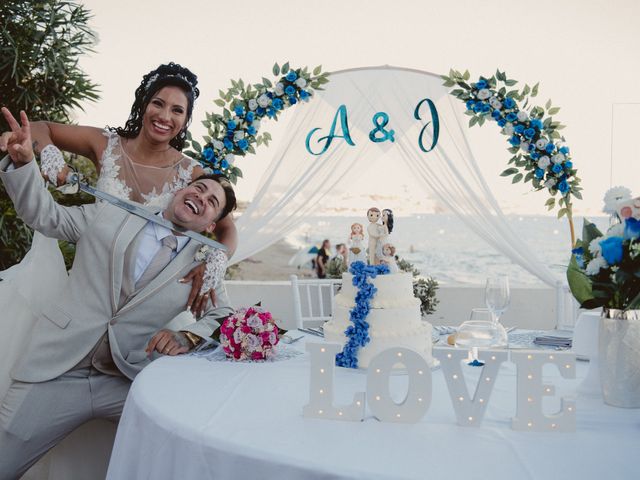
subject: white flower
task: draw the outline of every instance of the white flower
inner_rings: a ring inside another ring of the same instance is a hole
[[[236,142],[244,138],[245,134],[244,135],[244,131],[236,131],[234,134],[233,140]]]
[[[238,344],[242,343],[242,333],[240,329],[239,328],[233,331],[233,338],[235,343]]]
[[[218,151],[220,151],[224,149],[224,143],[221,141],[217,140],[213,140],[212,145],[213,143],[213,148]]]
[[[284,93],[284,85],[280,82],[278,82],[275,87],[274,92],[277,96],[282,96]]]
[[[623,186],[617,186],[613,187],[606,192],[604,198],[604,205],[603,212],[613,215],[617,212],[617,205],[621,202],[632,199],[631,190]]]
[[[551,178],[545,182],[544,185],[546,188],[550,188],[554,186],[556,183],[556,179],[552,178]]]
[[[604,258],[599,256],[591,260],[587,265],[585,270],[588,275],[595,275],[603,268],[607,268],[608,264]]]
[[[248,105],[249,109],[253,111],[257,109],[258,107],[258,103],[255,99],[251,99],[248,101]]]
[[[589,251],[594,257],[600,255],[601,253],[601,247],[600,243],[603,239],[603,237],[598,237],[593,239],[590,243],[588,247]]]
[[[274,332],[270,332],[269,337],[269,344],[270,342],[273,346],[276,343],[277,339],[277,337],[275,333]]]
[[[524,141],[521,144],[521,149],[526,152],[528,152],[530,144],[530,142]]]
[[[507,123],[503,129],[503,133],[506,135],[512,135],[514,131],[514,128],[512,124],[511,123]]]
[[[261,342],[259,338],[255,335],[251,334],[247,334],[247,343],[250,350],[253,351],[258,348],[261,344]]]
[[[247,319],[247,325],[253,328],[257,328],[262,327],[262,322],[259,317],[258,315],[253,315]]]
[[[252,124],[252,125],[256,130],[257,132],[260,128],[260,121],[258,120],[254,120]]]
[[[607,238],[616,236],[618,237],[622,237],[624,236],[625,224],[623,223],[617,223],[609,228],[605,237]]]
[[[235,157],[233,154],[229,153],[225,156],[225,159],[229,165],[233,165],[233,164],[235,161]]]
[[[294,82],[295,84],[295,85],[302,89],[303,88],[307,85],[307,83],[305,79],[301,77],[300,77]]]
[[[525,122],[527,119],[528,121],[528,116],[527,112],[520,110],[517,114],[517,118],[519,122]]]
[[[491,95],[491,92],[487,89],[482,89],[477,92],[477,98],[480,100],[484,100],[488,99]]]
[[[263,108],[265,108],[271,103],[271,99],[265,94],[262,94],[257,100],[259,106]]]
[[[490,104],[492,108],[499,110],[502,108],[502,104],[496,97],[492,97],[489,101],[489,105]]]
[[[565,156],[561,153],[558,153],[551,158],[551,161],[555,164],[560,164],[565,160]]]
[[[544,150],[547,144],[547,141],[544,139],[539,139],[536,143],[536,148],[540,150]]]
[[[551,164],[549,157],[545,155],[545,156],[540,157],[540,158],[538,161],[538,167],[544,170],[545,169]]]

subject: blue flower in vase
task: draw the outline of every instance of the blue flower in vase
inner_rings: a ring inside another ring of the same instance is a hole
[[[298,77],[295,71],[291,70],[290,70],[285,77],[287,81],[292,82],[294,82]]]
[[[468,100],[466,103],[466,106],[468,110],[474,110],[475,104],[476,102],[472,100]]]
[[[296,90],[295,89],[292,85],[290,85],[286,87],[284,91],[287,96],[291,96],[295,94]]]
[[[229,166],[229,162],[228,164],[227,160],[223,159],[221,162],[221,168],[227,170]]]
[[[510,97],[508,97],[504,100],[503,104],[505,108],[510,109],[515,107],[516,105],[515,101]]]
[[[523,133],[526,138],[529,139],[533,138],[533,137],[535,134],[535,129],[531,128],[526,128]],[[530,146],[531,148],[531,145]],[[535,146],[534,147],[535,149]]]
[[[544,170],[543,170],[540,168],[536,168],[535,171],[535,177],[539,179],[543,179],[544,177]]]
[[[305,90],[300,90],[299,95],[301,99],[302,100],[307,102],[310,97],[310,93]]]
[[[211,161],[212,160],[214,156],[214,152],[212,147],[208,146],[204,148],[202,152],[203,156],[207,161]]]
[[[225,138],[223,141],[225,148],[227,148],[229,150],[233,150],[234,147],[232,142],[229,138]]]
[[[243,106],[239,105],[237,105],[234,110],[235,114],[240,117],[242,117],[244,114],[245,110]]]
[[[507,113],[506,120],[509,122],[515,122],[517,119],[517,115],[514,113],[512,112],[508,114]]]
[[[281,110],[283,107],[283,103],[281,99],[279,98],[277,98],[273,100],[272,105],[276,110]]]
[[[290,97],[287,97],[290,104],[291,105],[295,105],[297,103],[297,99],[293,96],[288,96]]]
[[[579,268],[583,269],[585,268],[584,257],[583,258],[584,251],[582,247],[580,247],[572,249],[572,254],[574,255]]]
[[[488,86],[487,82],[483,79],[482,79],[475,83],[475,88],[479,90],[482,89],[487,88]]]
[[[235,130],[237,126],[237,123],[233,120],[229,120],[227,123],[227,128],[228,132],[231,132]]]
[[[517,134],[522,135],[525,129],[523,125],[519,124],[514,127],[514,132]]]
[[[618,263],[622,260],[623,256],[623,237],[613,236],[599,242],[601,247],[602,255],[605,259],[609,265],[614,265]]]
[[[506,119],[502,118],[497,121],[498,126],[502,128],[503,127],[505,126],[507,122]]]
[[[630,217],[625,220],[624,237],[625,240],[634,240],[640,238],[640,220]]]
[[[257,131],[254,126],[251,126],[247,128],[247,133],[250,135],[254,136],[257,132]]]
[[[565,146],[561,146],[563,147],[560,147],[559,151],[565,155],[569,154],[570,150],[569,147]]]
[[[252,111],[248,111],[245,117],[245,118],[248,123],[252,123],[255,119],[255,113]]]
[[[514,135],[509,139],[509,143],[514,146],[516,146],[520,145],[521,141],[520,138]]]
[[[563,169],[561,165],[559,164],[554,164],[552,168],[552,171],[557,174],[563,172]]]
[[[548,143],[545,147],[545,151],[550,154],[551,152],[552,154],[555,149],[555,145],[552,143]]]
[[[243,138],[237,142],[239,148],[240,148],[244,151],[248,149],[249,145],[248,141],[247,140]]]

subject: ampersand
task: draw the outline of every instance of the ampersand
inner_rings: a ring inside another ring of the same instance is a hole
[[[385,128],[389,121],[389,116],[384,112],[378,112],[373,116],[372,120],[375,126],[376,127],[370,131],[369,136],[370,140],[376,143],[383,142],[389,140],[392,142],[396,141],[394,140],[395,131],[391,129],[387,131]],[[379,132],[382,136],[376,136]]]

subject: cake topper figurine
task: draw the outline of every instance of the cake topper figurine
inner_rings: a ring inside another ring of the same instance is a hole
[[[380,236],[380,225],[378,222],[381,216],[380,209],[373,207],[367,211],[367,217],[370,223],[367,228],[367,232],[369,237],[368,242],[368,259],[370,265],[378,265],[377,248],[377,243]]]
[[[353,223],[351,226],[351,232],[347,243],[349,248],[348,259],[348,265],[356,261],[362,261],[366,263],[367,259],[364,250],[363,244],[364,238],[363,229],[363,225],[359,223]]]
[[[382,256],[380,260],[380,264],[386,264],[389,268],[390,273],[398,273],[399,269],[396,262],[396,256],[395,258],[396,249],[391,243],[385,243],[382,248]]]
[[[378,237],[376,247],[376,255],[378,264],[381,263],[381,260],[384,255],[383,252],[383,247],[388,241],[389,235],[393,230],[394,220],[392,211],[389,209],[383,209],[381,214],[382,220],[382,224],[378,226]]]

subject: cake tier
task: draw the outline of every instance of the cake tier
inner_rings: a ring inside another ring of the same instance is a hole
[[[361,368],[368,368],[369,364],[373,358],[383,351],[396,347],[404,347],[417,352],[425,359],[429,366],[433,365],[431,334],[431,325],[426,322],[420,322],[412,328],[398,328],[395,332],[380,333],[374,328],[370,328],[369,335],[371,340],[365,347],[361,347],[358,352],[358,366]],[[347,338],[344,332],[348,326],[341,322],[334,322],[333,320],[326,323],[324,327],[325,341],[331,343],[337,343],[343,346],[347,342]]]
[[[413,288],[412,275],[408,273],[401,273],[381,275],[369,280],[377,289],[376,293],[370,301],[370,305],[373,309],[402,307],[411,306],[419,306],[421,301],[413,296]],[[340,292],[335,298],[336,305],[350,308],[354,306],[357,289],[352,283],[353,277],[351,273],[343,273],[342,278],[342,287]]]
[[[369,313],[366,318],[369,328],[370,336],[405,334],[406,332],[414,330],[422,325],[419,306],[415,305],[406,307],[379,309],[370,309]],[[351,324],[350,317],[350,308],[339,305],[336,305],[332,319],[325,324],[325,328],[335,329],[342,332]]]

